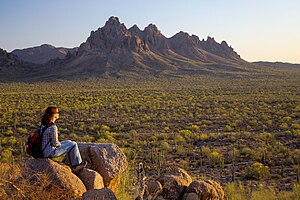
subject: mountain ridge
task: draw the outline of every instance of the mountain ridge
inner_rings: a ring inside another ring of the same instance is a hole
[[[124,24],[120,22],[118,17],[111,16],[103,27],[91,32],[89,37],[77,47],[71,49],[54,47],[46,44],[36,47],[25,49],[23,53],[28,54],[34,50],[39,51],[43,49],[52,50],[56,53],[47,53],[39,58],[41,60],[35,62],[21,77],[25,80],[33,80],[48,79],[46,80],[81,78],[84,77],[113,77],[152,76],[181,76],[198,74],[209,75],[246,75],[258,73],[259,74],[264,73],[261,69],[262,65],[248,62],[242,59],[238,53],[225,41],[219,43],[215,41],[213,37],[208,36],[206,40],[200,40],[198,36],[181,31],[169,38],[164,36],[155,24],[150,24],[142,30],[137,25],[127,28]],[[34,61],[24,62],[19,56],[14,59],[21,60],[17,66],[27,66]],[[14,50],[11,54],[16,54],[17,50]],[[4,79],[15,78],[10,76]]]

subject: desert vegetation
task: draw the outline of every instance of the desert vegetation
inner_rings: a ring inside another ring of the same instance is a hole
[[[299,195],[300,157],[300,78],[294,73],[278,76],[245,78],[231,77],[185,77],[175,78],[113,79],[93,79],[73,81],[60,81],[45,83],[0,83],[0,141],[1,163],[16,164],[27,158],[23,147],[27,137],[38,125],[43,111],[48,105],[55,105],[60,108],[61,116],[57,123],[60,131],[60,139],[70,139],[78,141],[103,143],[110,142],[116,143],[126,154],[130,165],[121,182],[120,196],[130,198],[134,193],[134,176],[137,164],[142,161],[145,167],[147,179],[153,180],[172,166],[177,166],[185,169],[194,177],[218,180],[225,189],[225,194],[228,199],[258,199],[263,198],[263,194],[271,194],[282,199],[297,199]],[[14,183],[14,179],[2,173],[1,179]],[[1,181],[1,187],[9,183]]]

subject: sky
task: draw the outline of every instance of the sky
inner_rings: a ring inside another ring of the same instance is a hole
[[[112,16],[116,16],[128,29],[135,24],[142,30],[151,23],[156,25],[163,35],[169,38],[181,31],[196,35],[202,40],[212,36],[219,44],[224,40],[245,60],[250,62],[257,61],[300,63],[300,0],[150,0],[35,0],[0,0],[0,48],[10,52],[15,49],[20,49],[38,46],[42,44],[50,44],[57,47],[77,47],[86,40],[92,31],[104,26],[105,22]]]

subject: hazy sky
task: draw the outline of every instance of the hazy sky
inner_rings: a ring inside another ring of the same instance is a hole
[[[142,30],[150,23],[154,23],[165,37],[170,37],[180,31],[196,35],[201,39],[207,40],[207,36],[214,37],[217,42],[225,41],[235,49],[242,58],[248,61],[279,61],[295,63],[300,63],[300,0],[143,0],[27,0],[0,0],[0,47],[10,52],[15,49],[37,46],[45,43],[60,47],[73,47],[78,46],[87,39],[91,31],[103,26],[110,16],[116,16],[128,28],[135,24]]]

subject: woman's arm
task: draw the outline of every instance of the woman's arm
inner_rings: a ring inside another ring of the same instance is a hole
[[[58,139],[58,129],[56,125],[52,125],[50,128],[52,129],[51,132],[50,136],[52,140],[52,145],[56,147],[60,146],[61,145]]]

